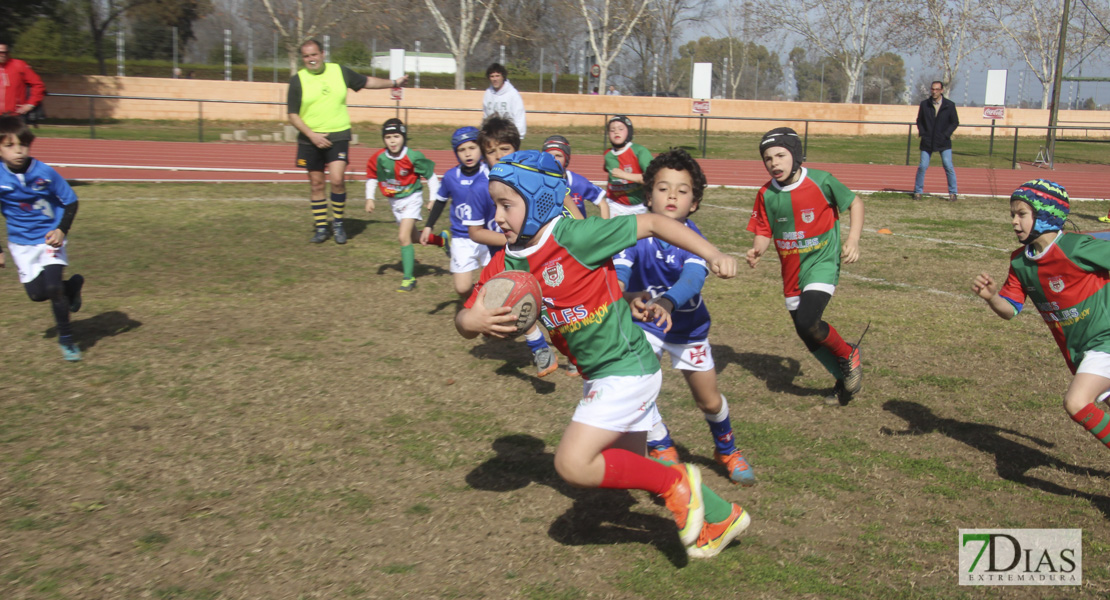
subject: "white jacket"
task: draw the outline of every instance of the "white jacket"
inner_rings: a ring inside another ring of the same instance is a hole
[[[522,98],[519,92],[510,81],[506,80],[500,90],[495,91],[491,85],[485,92],[483,102],[484,119],[496,114],[509,119],[516,125],[522,141],[526,134],[526,114]]]

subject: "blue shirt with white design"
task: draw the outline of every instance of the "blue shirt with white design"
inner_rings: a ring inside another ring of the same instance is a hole
[[[466,175],[462,173],[461,166],[456,166],[445,173],[441,179],[436,196],[437,201],[452,202],[450,213],[450,227],[451,235],[456,238],[469,238],[468,226],[464,223],[470,219],[471,209],[466,201],[474,181],[480,177],[488,174],[488,169],[483,162],[473,175]]]
[[[77,197],[65,179],[51,167],[31,157],[30,164],[24,173],[14,173],[4,164],[0,163],[0,211],[6,219],[9,243],[25,245],[35,245],[45,243],[45,235],[59,226],[66,206],[78,201]]]
[[[653,299],[661,296],[677,283],[685,268],[698,268],[707,270],[705,262],[701,257],[657,239],[651,237],[638,240],[636,245],[617,254],[613,259],[619,277],[628,292],[649,291]],[[644,330],[669,343],[684,344],[707,340],[711,322],[707,307],[701,295],[699,286],[698,293],[680,306],[676,306],[672,314],[672,328],[666,333],[653,322],[637,322]],[[686,220],[686,226],[701,235],[692,221]]]

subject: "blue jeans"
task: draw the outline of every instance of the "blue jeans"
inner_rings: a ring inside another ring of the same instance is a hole
[[[941,150],[940,153],[947,180],[948,192],[951,194],[957,194],[957,184],[956,177],[952,160],[952,149]],[[919,194],[923,192],[924,179],[926,170],[930,163],[931,153],[926,151],[921,151],[920,161],[916,174],[914,193]]]

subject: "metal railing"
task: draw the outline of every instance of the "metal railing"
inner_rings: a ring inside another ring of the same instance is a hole
[[[874,121],[763,117],[713,116],[698,114],[687,115],[642,113],[622,113],[629,117],[644,118],[691,119],[699,120],[697,133],[699,150],[705,159],[707,150],[710,123],[716,121],[743,121],[802,124],[803,152],[808,151],[811,124],[840,124],[878,126],[907,126],[906,158],[904,163],[911,166],[911,154],[916,123],[901,121]],[[88,117],[90,138],[96,139],[96,120],[95,101],[99,99],[116,101],[123,100],[178,102],[197,103],[197,140],[204,143],[204,104],[237,104],[275,106],[284,106],[285,102],[245,100],[231,100],[204,98],[172,98],[56,93],[49,93],[51,97],[84,98],[88,99]],[[1010,160],[1012,170],[1018,168],[1018,142],[1021,130],[1031,130],[1065,132],[1085,132],[1090,142],[1110,142],[1110,126],[1059,125],[1054,127],[1030,125],[998,125],[992,124],[960,124],[960,128],[991,128],[988,156],[993,156],[997,129],[1013,130],[1013,142]],[[398,103],[389,105],[373,104],[350,104],[347,108],[362,109],[394,110],[399,118],[403,112],[405,122],[408,122],[409,111],[452,112],[482,112],[481,108],[437,107],[403,107]],[[607,112],[530,110],[529,114],[545,114],[571,116],[598,116],[604,124],[612,113]],[[1043,146],[1036,162],[1045,162],[1051,167],[1054,163],[1054,157],[1046,155]],[[1106,132],[1106,137],[1089,138],[1091,131]],[[608,144],[603,133],[603,146]]]

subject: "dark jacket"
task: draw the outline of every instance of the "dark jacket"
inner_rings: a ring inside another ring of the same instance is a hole
[[[916,122],[920,141],[920,150],[928,152],[938,152],[951,149],[951,136],[959,125],[958,117],[955,105],[949,98],[943,97],[939,111],[934,111],[932,98],[930,97],[921,102]]]

